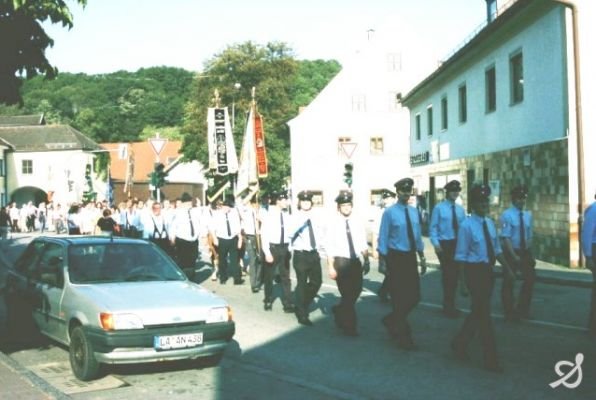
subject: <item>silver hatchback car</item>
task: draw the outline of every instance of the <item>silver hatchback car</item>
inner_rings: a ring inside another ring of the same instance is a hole
[[[98,377],[100,364],[118,364],[150,362],[208,357],[212,363],[217,363],[235,332],[231,309],[225,301],[187,278],[172,260],[154,244],[141,240],[103,237],[40,237],[33,240],[9,272],[7,283],[12,304],[30,311],[35,324],[43,334],[69,347],[71,369],[80,380],[90,380]]]

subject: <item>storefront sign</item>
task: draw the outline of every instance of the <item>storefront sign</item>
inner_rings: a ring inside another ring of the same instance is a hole
[[[413,165],[418,165],[425,164],[429,162],[429,153],[427,150],[426,152],[420,153],[410,156],[410,164]]]

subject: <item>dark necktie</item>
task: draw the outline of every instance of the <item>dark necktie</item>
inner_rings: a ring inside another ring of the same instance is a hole
[[[190,229],[191,237],[193,237],[194,239],[195,233],[195,232],[191,216],[191,211],[189,208],[188,213],[189,221],[190,225]]]
[[[227,233],[229,239],[232,236],[231,233],[230,221],[229,220],[228,213],[225,214],[226,221]]]
[[[281,229],[280,238],[280,244],[282,244],[282,246],[285,242],[284,229],[283,212],[280,212],[280,225]]]
[[[458,230],[458,223],[456,211],[455,206],[455,204],[454,204],[450,207],[452,207],[452,224],[453,230],[455,234],[455,238],[457,238]]]
[[[347,218],[345,221],[346,225],[346,229],[348,244],[350,256],[351,259],[357,258],[350,229]]]
[[[519,215],[520,221],[520,246],[521,250],[525,250],[526,248],[526,241],[525,228],[523,215],[523,211],[520,211]]]
[[[487,223],[485,217],[483,220],[483,228],[485,241],[486,243],[487,253],[489,260],[489,264],[494,266],[496,258],[495,255],[492,241],[489,232]]]
[[[414,251],[416,247],[415,246],[415,240],[412,225],[409,214],[408,210],[408,206],[406,204],[405,211],[405,215],[407,227],[407,231],[409,244],[409,251]]]
[[[309,220],[308,218],[307,223],[309,229],[309,233],[310,245],[312,250],[316,250],[316,243],[313,230],[312,224],[310,218]]]

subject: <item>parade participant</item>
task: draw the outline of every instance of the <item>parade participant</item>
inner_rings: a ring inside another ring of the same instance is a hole
[[[250,279],[251,289],[253,293],[259,292],[262,282],[262,262],[260,258],[260,251],[259,210],[256,195],[250,197],[250,202],[242,210],[242,214],[241,223],[244,242],[248,263],[248,271]]]
[[[122,228],[122,235],[126,237],[137,238],[142,237],[142,227],[138,210],[136,209],[137,202],[132,199],[128,199],[124,210],[120,214],[121,219],[120,224]]]
[[[176,208],[170,228],[170,242],[174,249],[175,259],[179,265],[190,279],[194,278],[195,272],[195,266],[198,255],[198,240],[200,233],[200,222],[199,217],[192,207],[192,198],[188,193],[184,192],[180,199],[180,206]]]
[[[437,255],[440,263],[442,277],[443,297],[443,312],[447,317],[456,318],[460,313],[455,304],[456,292],[459,272],[459,268],[454,259],[456,244],[457,234],[459,227],[465,218],[465,211],[463,207],[455,202],[461,191],[461,186],[460,182],[456,180],[452,180],[444,186],[445,194],[445,199],[434,207],[431,216],[431,220],[429,229],[430,239]]]
[[[373,239],[373,243],[378,247],[378,234],[383,213],[385,209],[386,209],[395,203],[396,194],[390,190],[384,189],[381,196],[382,198],[382,206],[380,209],[380,214],[376,222],[375,227]],[[386,261],[384,257],[379,257],[379,272],[384,275],[385,275],[383,281],[379,290],[378,295],[381,301],[385,303],[389,301],[389,294],[387,280],[388,282],[387,275]]]
[[[157,202],[146,203],[151,206],[151,213],[142,213],[143,238],[152,242],[161,248],[164,252],[174,258],[174,252],[169,236],[169,224],[165,216],[163,215],[161,203]]]
[[[289,249],[289,244],[292,232],[290,232],[290,216],[287,211],[288,205],[288,196],[285,191],[271,193],[271,204],[265,217],[263,220],[261,233],[262,243],[262,248],[265,259],[265,263],[263,267],[263,278],[265,290],[264,301],[264,310],[272,310],[273,296],[273,280],[275,275],[279,274],[281,280],[282,290],[282,301],[284,313],[293,313],[295,310],[292,300],[292,296],[290,274],[290,261],[291,255]]]
[[[500,236],[502,240],[504,255],[512,269],[520,273],[524,282],[520,290],[517,306],[514,306],[514,280],[504,276],[501,293],[506,321],[517,321],[521,318],[528,319],[534,283],[536,278],[535,267],[536,263],[531,248],[533,233],[532,213],[524,210],[528,193],[526,188],[522,186],[515,186],[511,192],[512,206],[501,215],[500,222],[501,231]]]
[[[328,257],[327,262],[329,277],[337,281],[337,286],[341,296],[340,302],[333,307],[335,323],[347,336],[357,336],[357,319],[355,304],[362,291],[363,281],[363,274],[369,273],[370,267],[368,255],[368,247],[364,225],[352,216],[353,196],[350,191],[342,190],[336,198],[338,214],[330,221],[326,237],[325,249]]]
[[[421,274],[426,273],[426,262],[423,251],[424,247],[422,240],[419,214],[415,208],[407,204],[412,192],[413,180],[409,178],[404,178],[395,183],[398,202],[385,210],[381,222],[379,234],[379,256],[385,258],[388,274],[388,285],[393,311],[381,320],[391,335],[396,338],[398,346],[405,350],[415,350],[416,346],[412,338],[411,329],[407,320],[408,315],[420,301],[420,281],[416,256],[417,252],[419,256],[421,265]]]
[[[103,210],[102,215],[98,220],[96,224],[100,231],[100,234],[105,235],[114,235],[119,228],[119,227],[115,220],[111,217],[111,209],[107,208]]]
[[[16,202],[13,202],[10,207],[9,214],[11,220],[12,226],[12,232],[20,232],[19,223],[19,217],[20,213],[18,208]]]
[[[241,270],[239,264],[239,250],[242,246],[241,227],[241,223],[239,214],[235,207],[234,197],[228,196],[224,201],[222,207],[214,213],[209,229],[214,241],[214,246],[217,248],[219,263],[218,267],[220,284],[226,284],[229,274],[233,277],[235,285],[239,285],[244,282],[241,278]]]
[[[493,267],[497,259],[503,267],[504,274],[512,278],[513,274],[502,252],[494,224],[488,216],[490,189],[487,185],[477,184],[470,189],[470,201],[473,214],[464,220],[459,228],[455,256],[455,261],[461,264],[471,299],[471,311],[466,318],[459,332],[451,342],[451,348],[459,359],[468,360],[466,349],[476,333],[480,333],[484,356],[484,368],[493,372],[503,372],[498,360],[495,337],[491,316],[491,306],[490,302],[494,283]]]
[[[318,245],[321,239],[319,222],[319,218],[316,218],[312,209],[313,203],[312,201],[313,195],[310,191],[301,191],[298,195],[298,211],[293,217],[294,232],[291,238],[291,242],[293,250],[293,267],[295,271],[297,282],[295,290],[295,294],[296,316],[299,323],[303,325],[311,326],[312,323],[308,316],[310,304],[314,299],[318,292],[322,284],[322,274],[320,258],[318,250]]]
[[[591,303],[588,326],[590,336],[596,339],[596,254],[596,202],[593,202],[586,210],[585,212],[581,235],[582,248],[586,259],[586,267],[591,270],[593,279]]]

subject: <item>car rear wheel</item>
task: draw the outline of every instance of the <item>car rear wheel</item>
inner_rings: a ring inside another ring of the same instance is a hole
[[[88,381],[97,377],[99,373],[99,363],[95,358],[93,348],[81,326],[77,326],[73,330],[71,334],[69,353],[71,368],[75,376],[82,381]]]

